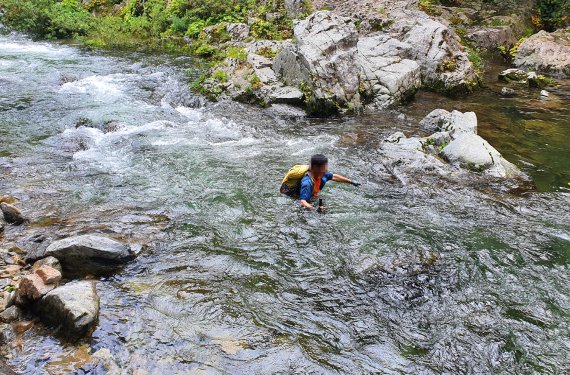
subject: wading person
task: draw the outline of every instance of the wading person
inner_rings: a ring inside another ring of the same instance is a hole
[[[313,210],[319,208],[322,212],[325,207],[317,207],[311,203],[316,201],[319,193],[325,185],[330,180],[343,183],[347,183],[359,187],[360,183],[352,180],[340,175],[334,174],[328,171],[328,160],[324,155],[319,154],[311,156],[310,165],[296,165],[292,167],[283,180],[281,185],[280,192],[291,197],[296,198],[303,207]]]

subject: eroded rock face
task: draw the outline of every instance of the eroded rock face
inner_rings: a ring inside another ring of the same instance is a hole
[[[59,260],[63,268],[64,273],[68,273],[73,275],[80,274],[98,274],[105,273],[114,269],[132,259],[133,257],[129,247],[115,240],[98,235],[83,235],[81,236],[71,237],[53,242],[45,250],[44,256],[51,256]]]
[[[477,76],[465,50],[454,31],[450,28],[420,12],[409,12],[397,15],[397,22],[387,31],[400,33],[399,39],[413,47],[410,58],[418,63],[421,68],[423,85],[441,92],[450,93],[456,93],[467,92],[477,85]]]
[[[360,38],[358,44],[357,62],[360,68],[360,86],[366,97],[371,99],[376,107],[383,108],[395,105],[415,94],[421,85],[421,68],[416,62],[404,57],[410,54],[411,46],[383,34]]]
[[[359,34],[351,18],[337,15],[328,11],[320,11],[294,24],[294,42],[285,46],[274,62],[273,69],[285,84],[298,87],[305,86],[310,88],[315,99],[333,102],[341,107],[358,108],[362,102],[372,102],[376,107],[385,108],[399,103],[412,95],[422,86],[448,93],[468,92],[478,84],[477,76],[458,37],[452,29],[416,9],[394,7],[382,15],[390,20],[383,26],[387,28],[380,32]]]
[[[545,31],[541,31],[525,40],[519,47],[514,63],[517,67],[532,70],[536,70],[542,73],[548,73],[561,78],[566,78],[570,77],[570,29],[561,30],[551,33]]]
[[[295,22],[294,29],[295,45],[286,46],[275,61],[274,69],[286,84],[295,86],[306,85],[310,86],[315,98],[319,100],[327,100],[344,105],[360,106],[359,83],[359,69],[355,64],[357,53],[358,33],[354,24],[349,18],[337,16],[329,12],[321,11],[313,14],[306,19]]]
[[[51,291],[35,304],[34,309],[41,319],[46,324],[61,328],[60,333],[70,339],[74,340],[83,337],[91,331],[96,325],[99,313],[99,298],[94,281],[73,281]]]

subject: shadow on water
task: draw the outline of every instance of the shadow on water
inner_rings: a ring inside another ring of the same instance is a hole
[[[45,333],[41,325],[25,332],[11,349],[10,364],[23,373],[62,372],[88,364],[92,351],[109,348],[117,365],[127,370],[144,369],[150,374],[195,372],[245,374],[284,373],[565,373],[570,371],[568,339],[570,230],[566,184],[568,155],[561,142],[568,138],[568,109],[533,100],[534,91],[513,100],[500,99],[493,84],[468,99],[450,100],[424,92],[401,113],[391,112],[344,119],[318,120],[226,103],[202,106],[189,92],[179,69],[151,58],[109,58],[83,53],[69,47],[38,43],[12,36],[0,38],[0,80],[9,82],[0,95],[0,103],[10,103],[16,98],[31,98],[26,106],[2,105],[0,167],[2,192],[18,196],[33,225],[25,229],[8,228],[7,237],[20,238],[43,232],[49,239],[72,233],[98,231],[149,244],[149,249],[117,275],[98,281],[102,312],[97,330],[84,346],[68,347]],[[480,133],[509,158],[533,176],[540,191],[516,197],[496,188],[478,189],[426,175],[411,176],[409,185],[387,178],[377,151],[380,139],[398,129],[417,135],[419,119],[436,107],[476,111],[480,119]],[[323,194],[329,210],[325,216],[304,212],[276,192],[283,172],[317,152],[329,154],[333,170],[366,182],[361,189],[331,184]],[[558,88],[553,96],[567,101],[567,88]],[[75,126],[79,119],[88,119],[90,126]]]

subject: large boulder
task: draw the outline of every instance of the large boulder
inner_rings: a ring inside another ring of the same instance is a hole
[[[489,26],[480,26],[469,29],[466,38],[477,48],[490,51],[496,50],[499,46],[512,46],[517,42],[517,38],[514,35],[512,28],[509,26],[499,26],[495,27]]]
[[[438,91],[452,94],[470,92],[478,83],[478,78],[465,50],[456,34],[452,29],[420,12],[409,12],[398,15],[398,19],[388,31],[397,33],[401,35],[398,39],[412,46],[410,58],[416,61],[421,67],[423,85],[427,87]]]
[[[99,274],[111,271],[135,257],[129,247],[118,241],[98,235],[91,234],[71,237],[56,241],[49,245],[44,252],[44,256],[51,256],[59,260],[62,266],[64,272],[72,275],[81,274]]]
[[[275,60],[274,69],[286,84],[295,86],[308,85],[315,100],[334,103],[343,106],[360,107],[359,84],[359,70],[355,63],[357,52],[358,33],[354,24],[349,18],[337,16],[327,11],[318,11],[304,20],[294,21],[294,34],[295,44],[287,45]]]
[[[485,140],[476,134],[470,133],[463,133],[446,146],[441,153],[452,164],[474,171],[483,172],[494,177],[513,178],[518,177],[521,173],[518,168],[503,158],[500,153]]]
[[[404,58],[412,48],[409,44],[404,43],[383,34],[373,36],[360,38],[357,45],[358,49],[357,60],[360,70],[360,84],[361,90],[367,98],[370,98],[377,107],[384,108],[398,104],[414,94],[421,86],[421,68],[415,61]]]
[[[522,42],[519,48],[514,63],[517,67],[530,70],[536,70],[543,73],[548,73],[561,78],[566,78],[570,77],[570,29],[561,30],[551,33],[545,31],[541,31]]]
[[[99,311],[99,299],[94,281],[73,281],[51,291],[35,304],[34,309],[42,321],[59,329],[61,334],[67,338],[73,340],[80,339],[93,330],[97,322]]]

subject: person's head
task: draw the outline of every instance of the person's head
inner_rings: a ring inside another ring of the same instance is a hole
[[[322,177],[327,173],[328,169],[328,158],[321,154],[316,154],[311,157],[310,164],[310,169],[313,176],[313,177],[317,178],[321,178]]]

